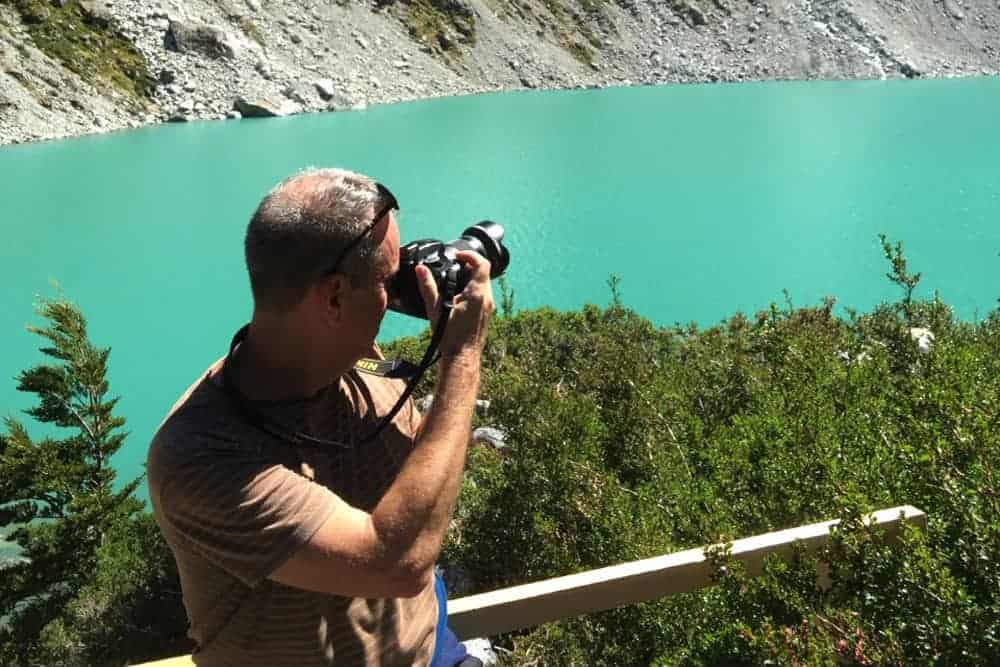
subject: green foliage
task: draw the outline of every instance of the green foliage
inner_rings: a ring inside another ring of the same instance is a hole
[[[5,565],[0,583],[0,607],[8,617],[0,633],[0,665],[87,665],[120,664],[133,657],[154,653],[167,641],[183,634],[183,616],[177,618],[180,600],[173,563],[152,522],[133,495],[141,479],[133,479],[117,491],[110,459],[125,441],[124,420],[113,413],[118,399],[108,398],[107,365],[110,350],[95,347],[88,341],[86,322],[79,310],[69,302],[42,300],[37,312],[48,324],[29,329],[46,341],[40,351],[52,361],[21,372],[17,389],[36,395],[38,403],[25,412],[55,433],[33,441],[24,425],[12,417],[5,420],[6,433],[0,436],[0,529],[13,529],[9,536],[22,550],[22,560]]]
[[[143,107],[152,97],[156,83],[149,71],[144,57],[114,23],[91,11],[80,0],[70,0],[64,3],[52,3],[45,0],[0,0],[0,3],[9,5],[18,13],[37,48],[98,88],[109,84],[138,107]]]
[[[410,34],[415,40],[420,42],[432,53],[442,56],[447,60],[460,59],[459,44],[474,46],[476,41],[476,18],[468,4],[453,0],[402,0],[398,3],[388,0],[379,4],[399,4],[396,13],[407,27]]]
[[[244,15],[236,18],[236,24],[245,35],[261,46],[267,46],[263,34],[260,29],[252,19],[248,16]]]
[[[493,403],[484,423],[506,429],[509,449],[502,453],[474,447],[444,561],[466,568],[481,591],[838,517],[843,520],[828,551],[809,557],[803,551],[791,562],[770,560],[763,577],[749,578],[722,553],[715,556],[719,586],[707,590],[557,623],[500,638],[510,664],[568,665],[779,664],[990,664],[1000,653],[1000,365],[1000,310],[977,324],[957,320],[938,297],[921,302],[911,293],[920,274],[910,274],[900,244],[886,251],[892,279],[904,288],[903,302],[838,318],[831,298],[816,307],[773,306],[751,318],[738,315],[714,327],[658,328],[623,306],[619,280],[610,279],[611,306],[586,306],[581,312],[523,311],[496,318],[487,349],[482,394]],[[928,513],[929,525],[892,542],[861,522],[866,511],[912,503]],[[927,327],[936,335],[932,349],[923,353],[912,339],[908,327]],[[829,571],[830,587],[816,585],[819,567]]]
[[[902,288],[904,292],[901,306],[908,324],[912,326],[912,313],[913,293],[922,276],[922,273],[910,274],[907,269],[907,261],[903,253],[902,241],[897,241],[894,248],[885,235],[880,233],[879,237],[885,258],[891,263],[892,269],[886,275],[890,281]]]
[[[498,285],[500,292],[500,299],[499,316],[506,318],[513,316],[514,312],[514,302],[515,292],[509,285],[505,276],[499,276]]]

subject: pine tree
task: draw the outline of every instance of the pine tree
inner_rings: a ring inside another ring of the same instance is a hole
[[[125,442],[124,419],[114,413],[118,398],[108,398],[107,365],[110,349],[94,347],[88,339],[86,320],[77,307],[64,300],[41,300],[36,309],[47,325],[28,329],[46,340],[40,350],[48,360],[19,374],[16,388],[37,396],[37,404],[25,413],[48,427],[45,436],[33,440],[24,424],[12,417],[5,418],[6,433],[0,434],[0,531],[13,530],[8,538],[21,546],[23,559],[0,566],[0,609],[6,618],[0,626],[0,664],[94,664],[86,658],[101,655],[112,665],[114,649],[92,643],[125,642],[129,633],[158,635],[157,628],[101,628],[110,618],[122,623],[131,613],[122,609],[167,596],[170,600],[161,614],[168,619],[184,618],[176,590],[158,591],[152,581],[163,583],[176,579],[173,564],[140,500],[133,497],[142,477],[131,480],[116,490],[111,458]],[[165,622],[167,632],[176,634],[177,620]],[[138,549],[148,549],[152,553],[129,553]],[[155,609],[148,623],[157,623]]]

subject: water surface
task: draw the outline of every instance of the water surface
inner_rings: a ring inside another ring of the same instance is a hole
[[[0,150],[0,218],[6,236],[0,254],[0,414],[14,414],[29,403],[13,389],[16,372],[39,360],[38,339],[26,333],[34,295],[54,295],[53,278],[89,317],[93,341],[112,348],[110,380],[132,434],[115,463],[124,477],[140,474],[149,437],[175,398],[207,365],[225,352],[230,336],[249,317],[250,305],[241,246],[246,221],[259,199],[277,180],[307,165],[344,166],[371,174],[392,188],[402,205],[402,240],[420,237],[454,238],[466,225],[488,217],[506,225],[513,259],[509,275],[519,309],[547,304],[565,309],[608,301],[607,277],[621,276],[623,302],[662,325],[692,321],[708,325],[735,312],[762,309],[786,288],[800,306],[832,294],[843,305],[864,309],[894,294],[876,238],[880,231],[904,242],[913,269],[923,271],[922,295],[935,288],[965,318],[981,317],[996,305],[1000,285],[1000,78],[941,81],[798,83],[680,86],[474,96],[372,108],[366,111],[255,121],[179,125]],[[389,315],[382,338],[418,331],[418,322]]]

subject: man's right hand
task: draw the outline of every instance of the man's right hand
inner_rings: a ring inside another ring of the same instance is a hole
[[[489,322],[495,309],[490,278],[491,263],[480,254],[472,251],[459,251],[456,255],[464,270],[470,274],[470,279],[464,290],[454,298],[452,310],[439,348],[442,360],[446,361],[468,357],[477,364],[487,337]],[[441,312],[437,287],[428,268],[418,264],[416,271],[419,289],[424,300],[432,327],[436,325],[436,321]]]

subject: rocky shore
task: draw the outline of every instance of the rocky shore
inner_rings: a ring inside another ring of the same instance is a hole
[[[1000,73],[1000,0],[492,0],[0,0],[0,145],[58,138],[158,123],[344,110],[419,98],[527,88],[568,88],[691,82],[784,79],[868,79],[994,75]]]

